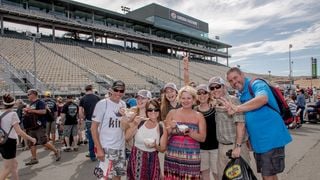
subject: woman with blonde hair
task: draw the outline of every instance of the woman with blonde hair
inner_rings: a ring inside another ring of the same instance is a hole
[[[196,90],[189,86],[183,86],[179,91],[178,96],[178,100],[182,107],[177,109],[171,110],[168,114],[165,121],[166,128],[168,132],[169,136],[168,145],[167,150],[165,154],[164,167],[164,179],[200,179],[201,176],[200,171],[200,142],[204,142],[206,137],[206,123],[204,118],[202,114],[192,109],[193,105],[196,100]]]

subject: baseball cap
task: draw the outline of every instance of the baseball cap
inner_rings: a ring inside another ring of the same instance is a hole
[[[201,84],[197,86],[196,89],[197,91],[202,90],[207,91],[205,92],[209,92],[208,86],[205,84]]]
[[[163,88],[165,92],[166,88],[171,88],[178,92],[178,90],[175,84],[171,82],[170,82],[166,84],[165,84],[164,88]]]
[[[140,96],[144,98],[148,98],[151,99],[152,97],[152,95],[150,91],[142,89],[143,90],[139,90],[137,94],[137,96]]]
[[[115,81],[114,81],[112,85],[112,89],[117,89],[115,88],[119,89],[117,88],[124,89],[125,89],[125,83],[123,81],[119,80]]]
[[[44,94],[45,97],[51,97],[51,92],[49,91],[45,91]]]
[[[208,87],[209,86],[213,84],[225,85],[225,82],[221,77],[217,76],[216,77],[212,77],[209,81]]]

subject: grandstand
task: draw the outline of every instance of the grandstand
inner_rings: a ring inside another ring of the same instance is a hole
[[[232,46],[208,37],[208,24],[202,21],[168,8],[153,3],[126,14],[122,14],[80,3],[66,0],[49,1],[35,0],[22,1],[10,0],[0,0],[0,19],[1,23],[0,50],[1,70],[10,69],[10,76],[7,80],[1,79],[0,88],[4,89],[9,81],[19,84],[14,90],[25,94],[26,89],[36,87],[41,91],[50,90],[56,94],[71,93],[79,93],[87,83],[94,84],[96,88],[103,92],[108,88],[113,81],[120,79],[127,84],[129,93],[143,88],[156,92],[167,82],[173,82],[182,87],[183,79],[183,67],[180,53],[188,52],[192,58],[190,62],[190,79],[197,83],[206,83],[210,77],[218,75],[224,77],[228,66],[228,50]],[[36,40],[35,44],[26,36],[26,32],[16,32],[4,26],[5,22],[33,26],[38,31],[32,33],[40,33],[43,28],[49,29],[52,33],[48,35],[42,34],[41,38]],[[65,32],[65,37],[56,36],[56,30]],[[113,40],[120,40],[121,44],[112,44]],[[219,60],[227,61],[226,65],[219,64]],[[35,59],[33,52],[33,45],[35,49]]]

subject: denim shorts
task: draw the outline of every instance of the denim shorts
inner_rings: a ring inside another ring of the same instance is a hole
[[[284,147],[278,147],[280,148],[275,148],[265,153],[254,153],[254,155],[256,162],[257,168],[257,172],[262,174],[262,176],[271,176],[275,175],[284,171],[285,165],[285,151]]]

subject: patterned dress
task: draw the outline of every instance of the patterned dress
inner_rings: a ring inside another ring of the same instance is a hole
[[[133,146],[131,151],[131,155],[128,162],[127,173],[127,179],[130,180],[160,180],[160,165],[157,151],[149,152],[143,151],[134,146]]]
[[[193,180],[200,179],[200,146],[199,142],[195,140],[188,136],[180,135],[172,135],[169,139],[168,146],[167,150],[165,154],[164,169],[164,180],[178,180],[182,179],[189,180]],[[190,130],[197,131],[199,129],[197,124],[189,123],[184,123],[184,124],[188,126]],[[179,125],[183,123],[178,122]]]

